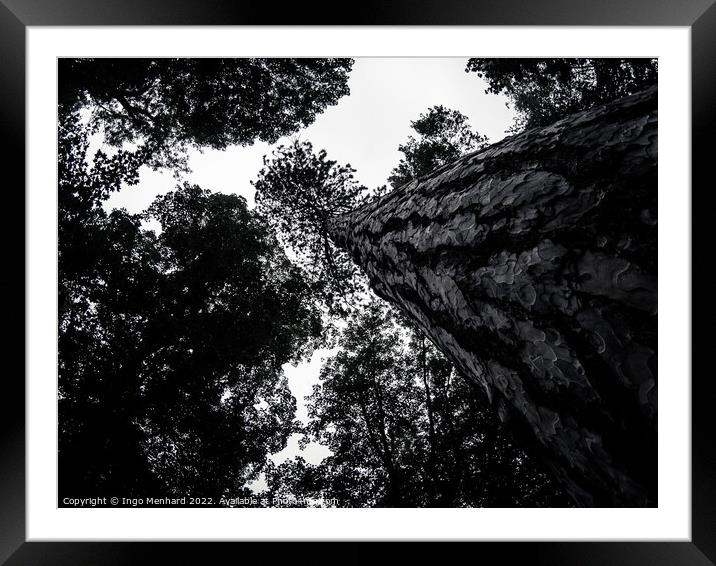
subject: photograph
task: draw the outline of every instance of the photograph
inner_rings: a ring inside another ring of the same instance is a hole
[[[658,57],[71,57],[57,57],[57,507],[62,508],[650,508],[659,507],[658,423]]]

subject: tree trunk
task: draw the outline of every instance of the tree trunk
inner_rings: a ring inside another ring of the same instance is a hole
[[[339,247],[348,250],[369,278],[375,291],[411,316],[466,377],[479,384],[504,421],[509,421],[516,436],[541,455],[580,505],[613,506],[647,506],[656,505],[657,317],[657,92],[655,88],[564,119],[546,128],[529,130],[460,159],[332,221],[331,236]]]

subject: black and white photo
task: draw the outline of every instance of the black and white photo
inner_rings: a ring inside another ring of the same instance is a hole
[[[657,229],[658,62],[656,58],[518,58],[452,57],[74,58],[58,58],[58,501],[58,507],[471,507],[657,507],[657,443]]]

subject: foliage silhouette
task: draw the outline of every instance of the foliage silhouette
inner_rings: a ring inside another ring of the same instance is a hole
[[[487,146],[487,138],[472,130],[469,125],[467,116],[458,111],[439,105],[430,108],[416,120],[410,123],[418,138],[410,136],[405,144],[401,144],[398,149],[404,156],[393,170],[388,179],[393,188],[397,188],[450,162],[465,154]]]
[[[59,62],[59,106],[64,110],[82,107],[91,109],[91,125],[96,130],[101,130],[109,144],[119,147],[128,142],[144,145],[151,149],[151,165],[180,167],[185,164],[184,153],[188,147],[223,149],[231,145],[250,145],[256,140],[274,143],[280,138],[312,123],[317,115],[349,93],[347,81],[354,60],[326,58],[317,59],[263,58],[69,59],[61,58]]]
[[[515,59],[511,58],[493,59],[472,58],[467,63],[466,72],[475,72],[488,83],[487,93],[504,94],[510,98],[519,115],[513,129],[517,131],[526,128],[545,126],[566,115],[641,91],[655,84],[657,80],[658,64],[656,59],[577,58],[559,59]]]
[[[102,206],[110,193],[138,183],[140,167],[173,167],[176,173],[186,169],[186,149],[251,144],[257,139],[272,142],[311,123],[317,114],[348,93],[347,77],[353,62],[347,59],[63,59],[59,60],[59,327],[60,495],[221,495],[222,489],[236,494],[264,465],[267,454],[281,449],[294,427],[295,402],[282,375],[281,365],[299,359],[322,333],[321,317],[311,298],[313,291],[299,270],[288,261],[264,219],[248,209],[240,196],[214,195],[188,184],[156,200],[145,215],[132,215],[121,209],[107,213]],[[89,155],[90,135],[98,132],[110,147]],[[163,228],[159,237],[141,227],[144,220],[157,219]]]

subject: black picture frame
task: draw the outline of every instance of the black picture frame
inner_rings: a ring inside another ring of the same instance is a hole
[[[716,130],[716,7],[713,0],[511,0],[492,1],[430,0],[365,0],[359,4],[330,2],[293,3],[279,9],[274,2],[235,0],[0,0],[0,127],[6,148],[2,154],[6,210],[5,257],[17,253],[17,264],[24,263],[24,246],[18,246],[18,229],[6,220],[24,210],[25,96],[25,32],[27,26],[83,25],[342,25],[564,25],[687,26],[691,28],[692,86],[692,211],[705,210],[693,205],[693,196],[704,193],[714,184],[710,178],[711,140]],[[25,542],[25,440],[24,371],[6,362],[1,396],[0,429],[0,561],[10,565],[113,564],[207,564],[227,560],[234,562],[256,559],[308,563],[362,563],[378,558],[445,562],[458,553],[484,564],[521,563],[559,565],[704,565],[716,563],[716,444],[711,436],[714,381],[709,372],[692,371],[692,537],[690,542],[484,542],[449,544],[445,543],[147,543]],[[692,277],[693,282],[709,281],[705,276],[709,255],[703,250],[710,239],[692,225],[693,258]],[[20,305],[19,296],[27,297],[24,268],[5,271],[6,305]],[[7,353],[24,351],[24,314],[18,330],[13,326],[4,342]],[[693,343],[709,339],[709,330],[697,334],[692,321]],[[695,314],[702,319],[709,315],[700,308]],[[701,270],[705,277],[693,276]]]

